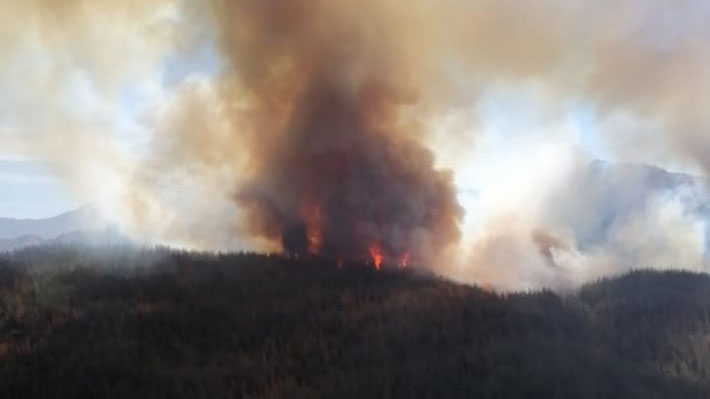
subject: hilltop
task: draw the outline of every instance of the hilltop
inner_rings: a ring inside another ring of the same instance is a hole
[[[502,295],[410,270],[375,271],[363,265],[336,266],[327,262],[290,260],[277,256],[246,254],[205,254],[117,247],[102,249],[55,246],[29,249],[0,256],[0,397],[34,398],[228,398],[322,398],[591,397],[709,397],[710,384],[710,276],[680,272],[638,272],[584,286],[578,293],[561,296],[550,291]]]

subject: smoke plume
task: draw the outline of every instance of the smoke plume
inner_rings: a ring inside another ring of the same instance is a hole
[[[598,277],[638,267],[668,267],[703,270],[710,266],[707,211],[710,195],[706,179],[710,169],[710,119],[702,104],[710,86],[709,6],[704,1],[612,0],[443,0],[438,2],[385,0],[234,0],[64,1],[35,0],[0,4],[0,85],[0,144],[4,150],[49,161],[65,184],[82,200],[94,201],[129,234],[143,240],[200,249],[282,251],[292,256],[317,255],[337,260],[367,260],[392,266],[405,263],[429,267],[450,277],[504,289],[575,286]]]
[[[279,240],[285,252],[294,255],[312,254],[348,260],[370,259],[370,252],[379,252],[385,262],[397,263],[406,257],[420,264],[426,263],[459,238],[459,223],[464,213],[458,204],[451,174],[434,168],[434,155],[419,142],[419,126],[402,120],[400,110],[415,100],[417,86],[406,77],[408,58],[402,55],[387,19],[376,13],[369,18],[359,16],[355,7],[334,6],[316,1],[277,0],[264,2],[237,1],[220,4],[217,14],[222,28],[221,43],[241,85],[240,93],[246,93],[251,102],[241,112],[252,120],[254,136],[242,141],[250,160],[244,183],[235,193],[236,202],[246,210],[254,233]],[[359,6],[375,10],[382,6],[366,1]]]

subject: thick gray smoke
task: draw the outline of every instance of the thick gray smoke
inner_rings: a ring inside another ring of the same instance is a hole
[[[299,256],[311,254],[346,260],[369,259],[373,253],[394,266],[405,260],[427,265],[448,246],[459,241],[459,223],[464,213],[457,202],[451,174],[434,169],[434,155],[415,139],[420,135],[415,124],[401,125],[400,109],[415,100],[409,92],[417,88],[398,74],[408,60],[398,53],[397,42],[389,43],[387,20],[375,15],[367,19],[360,19],[341,9],[334,9],[315,1],[278,0],[265,2],[237,1],[225,3],[218,14],[226,28],[221,42],[245,91],[252,95],[253,105],[244,111],[255,118],[257,138],[246,142],[246,152],[253,161],[244,185],[236,190],[237,203],[246,209],[253,232],[281,241],[285,253]]]

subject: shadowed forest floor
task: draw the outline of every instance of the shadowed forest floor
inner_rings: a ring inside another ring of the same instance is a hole
[[[588,285],[576,293],[562,296],[549,292],[501,295],[409,271],[377,271],[352,264],[340,269],[329,263],[250,254],[217,255],[125,248],[106,249],[42,247],[0,256],[0,398],[448,398],[493,397],[612,398],[710,397],[710,276],[676,272],[638,272]]]

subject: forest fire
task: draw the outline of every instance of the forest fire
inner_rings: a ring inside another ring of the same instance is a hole
[[[381,268],[384,257],[382,253],[381,248],[376,244],[372,244],[369,249],[369,252],[373,263],[377,271],[381,270]]]
[[[313,255],[319,255],[321,251],[323,243],[323,240],[321,228],[321,213],[319,207],[305,207],[302,213],[302,217],[304,221],[306,233],[307,249],[308,254]]]
[[[401,257],[398,266],[401,269],[407,268],[409,262],[410,254],[407,252],[405,252]]]
[[[351,13],[310,0],[299,2],[313,13],[292,13],[293,1],[277,0],[268,2],[237,1],[225,3],[224,14],[237,19],[225,26],[240,27],[238,31],[227,30],[222,36],[224,46],[237,67],[237,79],[253,100],[241,111],[250,124],[241,135],[250,158],[250,167],[234,196],[240,208],[245,210],[250,233],[279,242],[285,254],[296,257],[311,255],[333,260],[360,261],[369,254],[378,270],[387,262],[404,267],[411,261],[425,265],[447,247],[459,240],[463,210],[458,203],[451,171],[436,169],[433,153],[420,142],[422,126],[403,118],[407,109],[417,102],[417,81],[401,78],[407,74],[408,64],[398,53],[396,44],[370,37],[372,21],[353,19]],[[345,51],[340,41],[319,33],[322,29],[340,31],[355,42]],[[250,15],[249,23],[240,23],[239,18]],[[388,27],[388,20],[377,21],[382,28]],[[275,21],[274,14],[286,19]]]
[[[387,258],[383,252],[381,246],[375,243],[370,246],[368,250],[370,257],[372,263],[378,271],[382,269],[385,266],[389,264]],[[405,252],[399,257],[399,261],[395,264],[400,269],[408,268],[410,255],[409,252]],[[394,262],[390,264],[393,268],[395,266]]]

